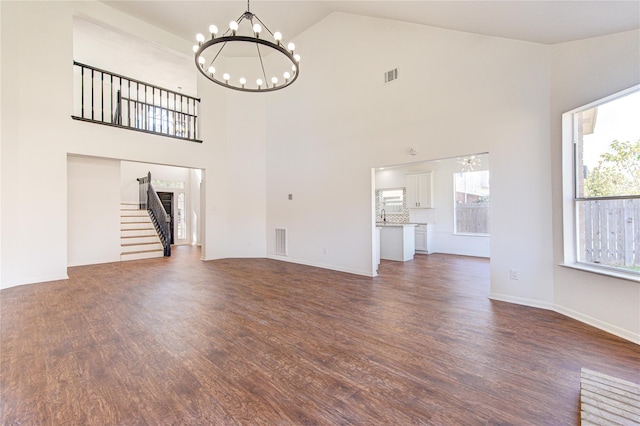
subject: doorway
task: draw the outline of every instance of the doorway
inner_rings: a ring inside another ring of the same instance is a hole
[[[374,171],[374,208],[373,215],[377,225],[383,222],[387,225],[415,224],[415,257],[422,257],[426,254],[438,253],[485,258],[490,259],[490,205],[489,186],[490,158],[488,153],[482,153],[379,168]],[[398,196],[394,198],[388,195],[397,190]],[[374,247],[376,258],[378,248]]]
[[[174,244],[174,193],[172,192],[157,192],[159,198],[165,211],[170,217],[170,244]]]

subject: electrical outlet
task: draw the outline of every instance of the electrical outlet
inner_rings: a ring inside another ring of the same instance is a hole
[[[513,280],[519,280],[519,271],[515,269],[511,269],[510,272],[510,278]]]

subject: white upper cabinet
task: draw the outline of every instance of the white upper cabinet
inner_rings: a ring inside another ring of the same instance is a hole
[[[406,175],[407,180],[406,187],[407,193],[406,197],[407,204],[407,208],[433,208],[432,181],[432,172],[424,172],[420,173],[410,174]]]

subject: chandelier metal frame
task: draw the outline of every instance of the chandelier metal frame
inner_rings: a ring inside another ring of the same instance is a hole
[[[291,42],[286,48],[281,41],[282,37],[279,32],[274,33],[262,22],[258,16],[250,11],[250,4],[247,0],[247,10],[236,21],[232,21],[229,27],[221,36],[217,37],[218,28],[214,25],[209,27],[210,39],[206,40],[202,33],[195,36],[199,44],[192,46],[195,54],[195,65],[199,72],[209,80],[223,87],[244,92],[270,92],[282,89],[292,84],[299,77],[299,65],[300,57],[295,51],[295,45]],[[239,80],[239,85],[232,83],[229,74],[223,74],[222,79],[218,78],[214,64],[224,49],[230,43],[251,43],[256,45],[257,56],[264,80],[258,79],[255,84],[248,84],[244,78]],[[278,76],[271,76],[269,81],[260,47],[261,45],[277,52],[287,58],[291,63],[291,69],[283,73],[284,81],[279,84]],[[248,21],[251,25],[253,36],[236,34],[243,20]],[[213,58],[208,64],[202,55],[208,49],[213,52],[215,46],[220,46]],[[274,41],[259,37],[263,29],[266,30]]]

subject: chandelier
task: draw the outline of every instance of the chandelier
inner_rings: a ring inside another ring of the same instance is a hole
[[[478,167],[481,163],[481,159],[476,157],[475,155],[470,155],[472,156],[468,156],[461,158],[457,159],[457,163],[461,166],[462,172],[468,171],[474,171],[474,167]]]
[[[196,67],[206,78],[226,88],[247,92],[268,92],[282,89],[293,83],[299,75],[300,54],[295,53],[295,44],[291,42],[285,46],[280,32],[273,33],[250,9],[250,5],[248,0],[247,9],[237,20],[230,22],[227,30],[219,37],[217,25],[210,25],[208,39],[202,34],[197,34],[196,39],[198,44],[193,46]]]

